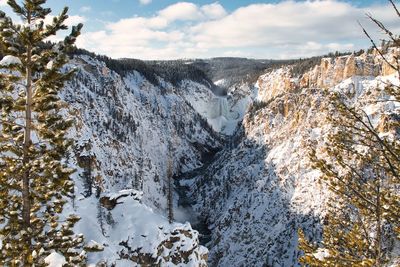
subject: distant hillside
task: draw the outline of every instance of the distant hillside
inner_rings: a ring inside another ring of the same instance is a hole
[[[331,53],[327,55],[319,56],[303,59],[272,60],[270,59],[254,59],[231,57],[220,57],[208,59],[157,60],[147,61],[132,58],[114,59],[105,56],[96,54],[83,49],[76,48],[70,55],[88,55],[104,62],[107,67],[121,75],[128,73],[134,70],[140,73],[155,86],[160,86],[160,82],[159,78],[176,86],[186,79],[194,81],[209,87],[216,95],[226,95],[227,89],[236,84],[243,83],[254,84],[263,73],[289,65],[294,65],[292,71],[293,75],[299,76],[308,71],[320,62],[321,58],[335,56],[347,55],[351,53]],[[355,53],[357,55],[362,54],[363,50]]]

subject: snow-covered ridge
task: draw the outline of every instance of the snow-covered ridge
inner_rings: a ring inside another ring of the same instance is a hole
[[[300,254],[297,248],[297,229],[302,228],[314,239],[319,239],[321,232],[321,226],[327,206],[328,197],[326,188],[318,182],[320,172],[311,168],[307,155],[310,144],[322,144],[330,127],[327,122],[323,107],[327,102],[323,93],[324,89],[341,91],[350,97],[351,104],[362,107],[371,117],[376,125],[383,125],[385,121],[392,114],[398,113],[400,107],[392,102],[384,102],[373,105],[368,104],[368,99],[382,96],[376,87],[383,88],[387,81],[398,82],[398,78],[391,70],[386,68],[384,62],[374,55],[364,54],[359,57],[349,56],[322,60],[321,64],[300,77],[293,77],[288,66],[265,74],[259,78],[257,99],[266,103],[258,109],[253,108],[245,115],[241,130],[234,136],[230,147],[221,152],[204,174],[196,178],[193,184],[193,196],[198,198],[197,211],[207,219],[212,232],[211,242],[207,245],[210,250],[210,266],[299,266],[297,260]],[[400,54],[398,50],[390,50],[386,57],[392,60],[396,54]]]
[[[131,266],[132,262],[146,264],[176,264],[186,266],[204,266],[207,256],[207,250],[199,244],[197,231],[193,230],[188,223],[169,225],[165,219],[167,204],[167,162],[171,162],[173,175],[179,175],[201,167],[205,159],[221,148],[226,137],[219,134],[232,135],[243,118],[246,109],[254,96],[254,87],[248,84],[239,84],[230,88],[226,97],[216,96],[210,87],[202,83],[186,79],[174,85],[158,77],[158,82],[150,81],[138,71],[132,71],[119,74],[108,68],[105,62],[85,55],[75,56],[65,68],[76,69],[76,76],[66,87],[61,96],[69,105],[68,115],[76,118],[76,125],[70,132],[70,137],[77,140],[70,163],[79,170],[74,176],[77,198],[69,210],[78,213],[82,218],[77,227],[77,231],[84,233],[88,241],[92,240],[104,248],[102,252],[89,255],[92,264],[106,259],[109,266],[115,262],[119,266]],[[185,212],[177,209],[176,216],[180,221],[185,222]],[[129,193],[126,196],[126,190],[137,190],[140,200]],[[143,214],[151,222],[145,227],[146,222],[140,219]],[[174,206],[177,207],[178,195],[174,193]],[[193,214],[188,214],[186,219],[190,219]]]

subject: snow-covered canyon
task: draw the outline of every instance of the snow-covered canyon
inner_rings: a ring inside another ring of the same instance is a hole
[[[92,240],[98,243],[105,249],[101,252],[89,254],[90,263],[102,262],[109,265],[115,263],[119,266],[131,266],[132,262],[143,264],[180,264],[184,266],[201,266],[206,264],[207,249],[199,245],[198,234],[186,221],[194,223],[200,220],[190,208],[178,205],[179,195],[177,191],[173,192],[175,221],[182,223],[169,224],[166,218],[168,177],[169,167],[174,177],[202,168],[209,158],[222,148],[227,137],[218,133],[230,126],[228,134],[232,134],[241,118],[236,117],[232,120],[232,112],[227,97],[217,97],[207,85],[190,80],[184,80],[177,86],[159,77],[159,84],[155,85],[139,72],[133,69],[122,76],[108,68],[104,62],[89,56],[81,55],[75,57],[66,68],[75,68],[77,72],[75,78],[66,87],[61,96],[69,104],[68,115],[77,119],[69,137],[76,139],[71,165],[79,170],[74,175],[77,197],[66,212],[76,212],[82,219],[77,226],[77,231],[84,233],[88,241]]]
[[[321,64],[297,77],[293,75],[289,66],[265,72],[256,82],[237,82],[226,89],[226,96],[216,95],[211,85],[190,79],[183,79],[177,84],[159,76],[157,85],[138,70],[129,70],[122,74],[112,70],[102,61],[86,55],[77,55],[66,68],[77,68],[76,78],[67,85],[61,97],[69,104],[69,115],[78,118],[70,136],[77,140],[70,163],[78,169],[74,176],[77,196],[67,208],[82,217],[76,230],[85,234],[87,241],[93,240],[104,248],[102,252],[88,254],[91,265],[102,262],[104,266],[220,266],[297,266],[300,253],[297,248],[297,228],[305,228],[310,237],[319,239],[327,198],[324,187],[317,182],[320,173],[311,169],[307,156],[307,148],[310,143],[322,142],[328,128],[321,107],[324,103],[322,89],[348,91],[354,105],[362,105],[386,79],[396,80],[393,73],[376,56],[365,54],[358,57],[354,55],[322,59]],[[175,223],[169,224],[167,217],[168,172],[174,176],[173,206]],[[398,106],[381,104],[369,108],[378,124],[382,115],[398,112]],[[391,51],[391,57],[399,51]],[[265,103],[258,107],[255,102]]]

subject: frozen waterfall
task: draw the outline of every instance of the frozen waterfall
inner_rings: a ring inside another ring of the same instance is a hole
[[[213,98],[210,105],[209,114],[209,118],[213,119],[221,117],[224,117],[225,119],[229,119],[229,110],[228,101],[226,97],[216,97],[214,98]]]
[[[208,113],[208,118],[207,116],[208,121],[215,131],[224,133],[225,134],[232,134],[236,126],[236,121],[232,119],[230,111],[229,103],[227,97],[214,97],[210,102]]]

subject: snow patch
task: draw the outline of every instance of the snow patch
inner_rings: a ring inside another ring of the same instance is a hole
[[[314,257],[319,260],[322,261],[326,258],[330,256],[330,254],[328,250],[326,250],[328,249],[318,248],[317,252],[313,254]]]
[[[54,62],[53,61],[49,61],[46,66],[46,69],[52,69],[53,67]]]
[[[48,267],[61,267],[65,264],[67,263],[65,259],[65,257],[60,254],[56,252],[52,252],[50,255],[45,258],[45,263],[48,264]]]
[[[3,66],[18,65],[22,64],[21,60],[17,57],[10,55],[6,55],[6,57],[5,55],[1,61],[0,60],[0,65]]]
[[[89,241],[87,245],[85,247],[86,249],[91,250],[101,251],[104,250],[104,246],[100,244],[93,240],[92,240],[90,241]]]

